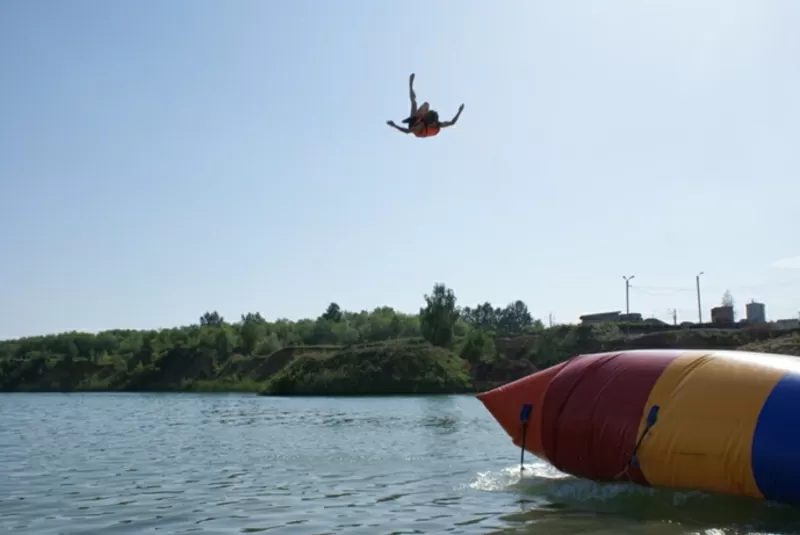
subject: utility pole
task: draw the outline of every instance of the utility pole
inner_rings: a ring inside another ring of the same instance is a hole
[[[635,278],[635,275],[631,275],[629,276],[621,276],[625,281],[625,286],[626,308],[626,316],[630,314],[629,299],[630,281]]]
[[[700,276],[704,274],[701,270],[696,276],[696,293],[697,297],[698,319],[698,323],[703,324],[702,315],[701,299],[700,280]]]
[[[553,314],[551,313],[550,312],[548,317],[549,321],[549,327],[552,328],[553,326]]]
[[[677,325],[677,309],[673,308],[669,310],[673,320],[673,325]]]

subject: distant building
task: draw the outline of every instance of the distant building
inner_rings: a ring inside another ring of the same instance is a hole
[[[748,323],[762,323],[766,322],[765,304],[752,301],[746,304],[746,317]]]
[[[734,322],[734,311],[732,306],[719,306],[711,309],[711,317],[712,323],[724,323],[729,324]]]
[[[642,322],[642,315],[639,313],[624,314],[619,311],[614,311],[612,312],[607,312],[583,315],[579,318],[582,324],[610,323],[629,322]]]
[[[610,322],[620,322],[621,311],[615,311],[613,312],[609,312],[589,314],[583,315],[579,318],[582,324],[588,324]]]
[[[628,314],[620,314],[620,322],[628,322],[633,323],[638,322],[642,322],[643,318],[642,314],[638,313],[632,313]]]

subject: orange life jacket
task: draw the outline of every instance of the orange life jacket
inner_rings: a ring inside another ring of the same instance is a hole
[[[419,130],[413,132],[416,137],[420,138],[431,137],[436,135],[441,131],[440,125],[437,124],[433,125],[425,125]],[[417,123],[422,122],[421,118]]]

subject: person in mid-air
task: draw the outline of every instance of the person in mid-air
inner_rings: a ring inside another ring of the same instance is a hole
[[[411,104],[411,109],[410,116],[401,122],[407,124],[409,128],[405,128],[397,125],[391,120],[387,121],[388,125],[406,134],[413,134],[418,138],[431,137],[437,135],[441,129],[455,125],[464,108],[464,104],[461,104],[456,114],[451,121],[440,121],[438,113],[430,108],[429,103],[425,102],[418,107],[413,86],[415,77],[413,72],[409,78],[409,93]]]

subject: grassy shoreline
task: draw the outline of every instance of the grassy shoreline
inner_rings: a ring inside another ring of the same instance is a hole
[[[498,340],[497,346],[505,349],[504,353],[469,361],[450,349],[440,348],[418,339],[389,341],[349,346],[299,346],[283,348],[265,356],[233,355],[223,363],[205,367],[201,353],[176,349],[181,358],[165,354],[157,365],[125,362],[108,354],[96,360],[36,356],[32,358],[0,361],[0,392],[57,393],[98,393],[121,392],[152,393],[244,393],[284,397],[301,396],[340,396],[344,397],[473,394],[516,379],[536,370],[531,358],[543,367],[561,361],[560,354],[542,351],[541,336]],[[679,347],[689,349],[736,349],[800,355],[800,332],[746,342],[747,334],[693,333],[657,333],[653,336],[599,341],[593,338],[583,340],[584,349],[576,347],[570,355],[606,350]],[[575,334],[574,328],[565,332],[571,336]]]

